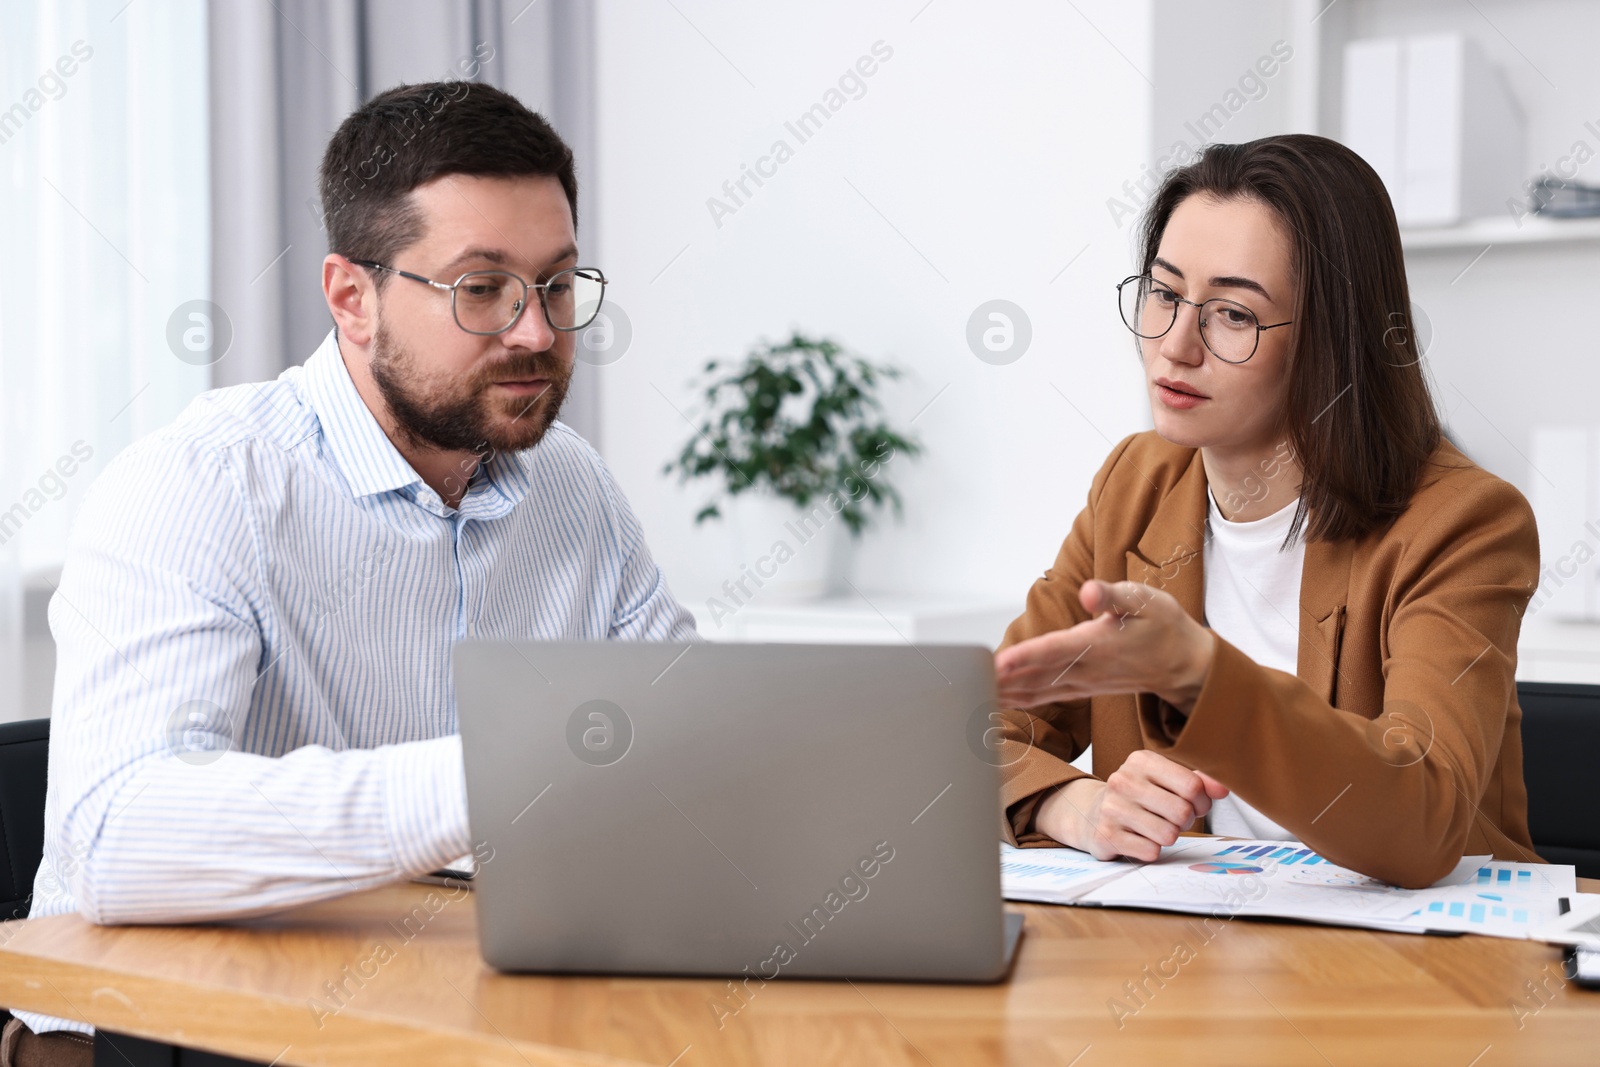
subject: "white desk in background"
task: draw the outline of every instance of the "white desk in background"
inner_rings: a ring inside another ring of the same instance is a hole
[[[1014,602],[991,598],[952,596],[919,596],[863,590],[861,594],[803,600],[753,599],[727,613],[717,610],[715,619],[705,602],[685,601],[696,618],[701,636],[714,641],[873,644],[912,642],[978,644],[992,649],[999,643],[1007,626],[1021,613],[1025,600],[1020,594]]]

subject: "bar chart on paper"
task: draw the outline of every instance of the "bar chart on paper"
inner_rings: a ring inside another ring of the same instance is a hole
[[[1081,903],[1241,916],[1276,917],[1411,932],[1400,920],[1416,907],[1389,885],[1332,862],[1304,844],[1288,841],[1201,839],[1182,855],[1168,856],[1141,868],[1139,878],[1121,878],[1083,894]]]
[[[1086,889],[1134,869],[1135,864],[1117,861],[1099,861],[1086,853],[1067,848],[1021,849],[1002,843],[1000,868],[1003,894],[1007,899],[1054,903],[1070,902]]]
[[[1310,849],[1272,844],[1261,846],[1247,844],[1224,847],[1214,854],[1218,857],[1232,854],[1235,860],[1249,860],[1253,862],[1269,862],[1285,865],[1301,864],[1308,867],[1325,863],[1325,860]]]
[[[1084,876],[1097,872],[1095,867],[1066,864],[1058,866],[1048,864],[1003,860],[1001,867],[1003,878],[1026,880],[1056,888],[1060,888],[1076,884]]]
[[[1192,865],[1190,869],[1204,873],[1223,873],[1221,868],[1234,868],[1225,873],[1269,873],[1276,878],[1276,884],[1284,886],[1312,886],[1374,894],[1385,893],[1392,888],[1381,881],[1337,865],[1310,849],[1295,844],[1247,842],[1218,849],[1211,863]]]
[[[1516,863],[1484,855],[1462,856],[1450,871],[1426,889],[1407,890],[1331,861],[1299,842],[1183,837],[1151,863],[1103,862],[1071,849],[1020,849],[1001,845],[1002,890],[1007,899],[1241,916],[1274,917],[1416,934],[1441,931],[1525,939],[1557,918],[1561,897],[1576,894],[1575,872],[1572,866]]]
[[[1504,897],[1495,894],[1481,893],[1482,902],[1454,901],[1450,902],[1436,901],[1430,903],[1421,913],[1426,918],[1447,917],[1453,919],[1463,919],[1475,925],[1482,925],[1492,920],[1506,920],[1518,924],[1528,923],[1530,918],[1529,908],[1508,903]]]
[[[1577,891],[1572,867],[1493,861],[1480,866],[1463,884],[1418,891],[1414,918],[1432,928],[1514,937],[1529,937],[1534,926],[1554,921],[1559,915],[1558,899]]]

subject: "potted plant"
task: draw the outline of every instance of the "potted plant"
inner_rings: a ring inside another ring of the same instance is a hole
[[[832,340],[795,333],[780,343],[759,342],[738,363],[709,360],[697,385],[704,410],[696,431],[662,473],[677,473],[681,482],[710,478],[715,493],[695,516],[696,525],[722,516],[733,500],[759,498],[783,503],[778,518],[740,546],[739,574],[724,588],[748,596],[771,580],[791,592],[831,594],[843,591],[847,582],[849,545],[868,528],[874,514],[888,504],[899,514],[903,503],[887,469],[893,460],[920,455],[921,444],[884,421],[878,391],[883,383],[902,377],[898,368],[871,363]],[[801,579],[821,564],[822,578]],[[804,552],[809,565],[789,564]],[[820,538],[827,550],[806,549]]]

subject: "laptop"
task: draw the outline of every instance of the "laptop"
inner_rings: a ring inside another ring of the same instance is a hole
[[[1021,930],[1021,916],[1003,912],[1000,887],[998,754],[992,749],[995,701],[991,653],[982,647],[501,641],[465,640],[454,646],[454,673],[474,850],[480,861],[474,876],[481,954],[496,969],[519,972],[989,982],[1004,979]]]

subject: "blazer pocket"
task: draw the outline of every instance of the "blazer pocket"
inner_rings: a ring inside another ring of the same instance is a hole
[[[1297,675],[1324,700],[1333,706],[1337,693],[1338,665],[1341,650],[1346,608],[1341,604],[1335,607],[1323,618],[1300,628],[1298,654]]]

